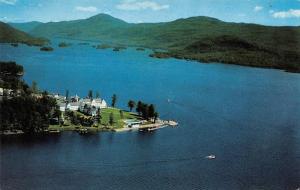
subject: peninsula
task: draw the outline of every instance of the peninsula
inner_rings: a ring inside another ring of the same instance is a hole
[[[21,79],[23,75],[24,71],[22,66],[18,65],[14,62],[0,62],[0,105],[1,109],[0,114],[0,133],[8,135],[16,134],[57,133],[68,130],[77,131],[81,134],[103,131],[123,131],[134,130],[151,131],[166,126],[175,126],[178,124],[173,121],[164,121],[158,118],[159,115],[153,104],[147,104],[140,101],[136,102],[132,100],[128,101],[128,110],[123,110],[116,107],[117,101],[117,95],[113,94],[110,107],[104,99],[100,98],[99,92],[94,93],[90,89],[86,98],[81,98],[76,95],[70,97],[68,89],[64,97],[58,94],[50,94],[46,91],[40,91],[36,83],[34,81],[30,87]],[[137,112],[132,112],[135,107]]]

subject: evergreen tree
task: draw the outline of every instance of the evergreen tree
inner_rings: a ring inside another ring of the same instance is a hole
[[[38,93],[38,88],[37,83],[38,82],[34,81],[33,80],[31,88],[33,93],[36,93],[34,94]]]
[[[123,110],[118,111],[120,112],[120,118],[123,119],[124,118],[124,114]]]
[[[132,110],[135,106],[135,102],[133,100],[129,100],[128,105],[128,106],[130,109],[131,112]]]
[[[109,118],[109,124],[112,126],[114,123],[114,116],[112,112],[111,111]]]
[[[100,94],[97,90],[96,93],[96,99],[100,98]]]
[[[101,124],[101,118],[102,120],[101,112],[100,108],[98,108],[97,113],[97,118],[98,124]]]
[[[65,96],[66,98],[67,103],[69,99],[69,90],[66,90]]]
[[[158,112],[155,112],[154,115],[154,123],[155,123],[159,116]]]
[[[140,101],[138,101],[136,108],[136,112],[140,115],[141,115],[142,107],[143,103]]]
[[[93,91],[91,90],[89,90],[88,94],[88,98],[92,100],[93,98]]]
[[[115,107],[117,99],[117,98],[116,94],[113,94],[112,99],[112,104],[111,102],[112,107]]]
[[[61,117],[61,112],[57,106],[56,109],[54,111],[53,117],[56,117],[58,121],[59,124],[61,124],[61,119],[60,121]]]
[[[148,117],[150,118],[154,118],[155,110],[155,108],[153,104],[150,104],[149,108],[148,106]]]
[[[142,107],[140,108],[142,108],[141,113],[142,111],[142,116],[143,118],[148,120],[149,118],[149,113],[148,104],[142,103]]]

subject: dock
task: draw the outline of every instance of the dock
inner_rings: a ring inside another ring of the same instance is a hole
[[[155,123],[151,124],[141,125],[139,128],[140,131],[151,131],[155,130],[169,126],[174,127],[178,126],[178,123],[174,121],[170,120],[165,121],[163,120],[159,120]]]
[[[152,131],[163,128],[168,127],[174,127],[178,126],[178,123],[176,121],[168,120],[158,120],[154,123],[144,124],[140,125],[137,127],[130,127],[124,126],[123,128],[113,129],[113,131],[118,132],[137,131],[135,130],[144,131]]]

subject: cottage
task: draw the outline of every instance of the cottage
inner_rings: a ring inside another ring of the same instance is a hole
[[[107,108],[107,104],[105,100],[98,98],[96,99],[92,99],[94,100],[88,99],[82,99],[78,102],[80,102],[80,107],[82,108],[86,105],[90,105],[95,107],[98,108],[102,109],[103,108]]]
[[[78,111],[79,109],[80,103],[78,102],[71,102],[67,104],[67,109],[73,111]]]
[[[105,100],[98,98],[97,99],[93,99],[91,103],[91,105],[96,107],[97,108],[104,109],[102,108],[107,108],[107,104]]]

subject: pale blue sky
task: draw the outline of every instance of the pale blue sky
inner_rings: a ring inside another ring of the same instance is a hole
[[[106,13],[129,22],[157,22],[174,20],[178,18],[183,18],[193,16],[208,16],[217,18],[225,21],[255,23],[269,25],[300,25],[300,0],[0,0],[0,20],[6,22],[43,21],[41,22],[71,20],[89,17],[99,13]]]

